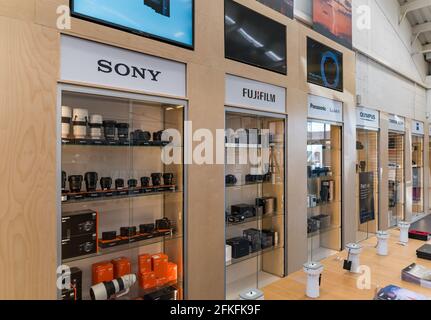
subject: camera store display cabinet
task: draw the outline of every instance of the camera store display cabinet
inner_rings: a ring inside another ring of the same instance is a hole
[[[393,131],[389,131],[388,152],[388,195],[389,217],[389,226],[393,227],[397,226],[398,222],[405,220],[405,174],[404,170],[405,156],[404,154],[405,150],[405,134]]]
[[[59,291],[60,299],[145,299],[149,300],[168,299],[182,299],[184,295],[184,247],[185,207],[184,203],[185,177],[183,162],[183,127],[187,103],[179,100],[151,97],[143,95],[68,85],[61,85],[59,89],[59,110],[61,114],[58,143],[60,152],[61,164],[59,168],[59,221],[58,242],[60,257],[59,265],[70,268],[70,286],[66,286]],[[166,131],[176,132],[174,140]],[[115,288],[120,283],[120,295]]]
[[[342,202],[342,126],[336,123],[325,122],[311,119],[308,123],[307,152],[307,170],[308,180],[307,187],[308,191],[307,204],[308,261],[319,261],[341,250],[341,234],[342,222],[341,218]]]
[[[251,288],[261,288],[285,276],[286,262],[285,241],[286,237],[285,218],[286,205],[285,200],[286,116],[255,111],[242,111],[232,108],[227,108],[226,112],[225,179],[226,259],[225,263],[226,281],[226,299],[231,300],[238,299],[239,295],[244,291]]]

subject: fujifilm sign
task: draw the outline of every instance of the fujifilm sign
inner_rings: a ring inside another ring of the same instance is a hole
[[[379,129],[380,125],[380,115],[378,111],[362,107],[358,107],[356,111],[357,125],[359,127],[365,127],[375,129]]]

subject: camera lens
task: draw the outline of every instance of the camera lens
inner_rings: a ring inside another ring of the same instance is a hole
[[[154,186],[159,186],[161,185],[162,175],[161,173],[153,173],[151,174],[152,184]]]
[[[85,181],[87,193],[88,192],[96,191],[98,178],[98,174],[95,172],[87,172],[85,175]]]
[[[149,187],[150,183],[150,178],[148,177],[142,177],[141,180],[141,185],[143,188],[148,187]]]
[[[227,175],[225,179],[225,183],[229,185],[235,185],[237,183],[237,179],[234,175],[228,174],[230,175]]]
[[[119,140],[122,141],[128,140],[129,136],[129,124],[127,123],[117,123],[116,128],[117,126],[117,131]]]
[[[131,188],[136,188],[138,184],[138,181],[135,179],[129,179],[128,182],[128,187]]]
[[[82,109],[76,108],[78,109],[73,109],[73,132],[76,139],[83,139],[85,138],[87,134],[88,114],[88,110],[86,109]]]
[[[112,184],[112,178],[108,177],[103,177],[100,179],[100,183],[102,190],[111,190]]]
[[[102,138],[102,134],[103,118],[101,115],[91,115],[90,118],[90,124],[89,122],[90,130],[90,135],[93,140],[99,140]]]
[[[158,132],[154,132],[153,135],[153,141],[156,142],[161,142],[162,140],[162,136],[164,131],[156,131]]]
[[[115,182],[115,187],[118,191],[119,190],[124,188],[124,179],[116,179]]]
[[[71,175],[73,176],[69,176],[69,187],[71,192],[75,192],[76,193],[80,192],[82,187],[83,177],[82,175]]]
[[[105,120],[107,121],[103,121],[103,125],[105,138],[107,140],[111,140],[109,141],[115,140],[115,136],[116,126],[117,122],[115,121],[109,120]]]
[[[171,173],[166,173],[164,174],[163,175],[164,185],[173,185],[173,181],[174,175]]]

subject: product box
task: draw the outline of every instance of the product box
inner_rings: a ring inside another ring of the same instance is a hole
[[[170,262],[168,264],[168,269],[167,282],[176,282],[178,278],[178,268],[177,264]]]
[[[138,277],[139,285],[142,289],[147,290],[155,288],[157,285],[155,272],[147,272],[145,273],[140,273]]]
[[[105,282],[114,280],[114,268],[112,263],[108,261],[103,262],[97,263],[92,265],[92,279],[93,285],[95,285],[102,282]]]
[[[144,273],[151,272],[152,270],[152,262],[151,255],[147,254],[143,254],[138,257],[138,269],[139,267],[138,273]]]
[[[160,278],[156,278],[156,287],[163,287],[168,282],[167,277],[162,277]]]
[[[151,256],[152,266],[152,270],[155,272],[156,278],[165,278],[167,277],[168,265],[168,256],[162,253],[160,253]]]
[[[130,259],[129,259],[125,257],[121,257],[113,260],[110,262],[113,264],[114,268],[114,278],[117,279],[126,275],[131,274],[131,264]]]

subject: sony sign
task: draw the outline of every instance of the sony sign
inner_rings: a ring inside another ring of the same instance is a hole
[[[61,35],[61,80],[98,85],[147,93],[173,96],[180,97],[186,97],[186,64],[148,55],[141,53],[102,44],[65,35]]]
[[[380,125],[380,115],[378,111],[370,109],[363,107],[357,107],[356,110],[356,114],[357,126],[360,127],[365,127],[373,129],[379,129]]]

